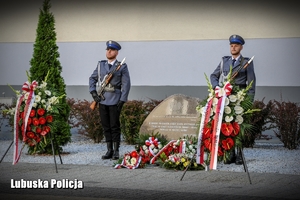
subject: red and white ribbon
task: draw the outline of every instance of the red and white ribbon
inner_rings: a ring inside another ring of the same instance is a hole
[[[200,126],[199,130],[198,139],[197,148],[197,152],[196,163],[199,164],[203,164],[204,162],[204,145],[202,145],[203,134],[204,128],[207,124],[209,120],[213,99],[210,99],[206,104],[202,111]]]
[[[24,113],[22,117],[23,117],[23,122],[24,126],[23,127],[23,131],[21,128],[22,134],[22,141],[26,142],[27,137],[26,136],[27,124],[28,120],[35,98],[34,90],[38,85],[39,84],[35,81],[34,80],[31,84],[27,81],[22,85],[22,90],[29,93],[28,97],[25,103]],[[23,101],[25,97],[24,93],[22,96],[18,98],[16,106],[15,114],[14,119],[14,150],[13,161],[13,165],[17,163],[20,158],[21,152],[21,150],[19,153],[19,144],[18,146],[19,140],[19,135],[18,137],[19,131],[19,125],[18,125],[20,118],[20,108]]]
[[[225,93],[225,95],[218,99],[218,103],[216,108],[216,112],[214,118],[214,125],[212,135],[212,148],[211,152],[210,169],[216,170],[217,166],[217,160],[219,144],[219,140],[220,132],[222,121],[224,110],[226,95]]]
[[[169,147],[170,144],[172,144],[178,140],[172,140],[160,150],[150,161],[150,164],[154,164],[154,163],[156,160],[158,156],[160,156],[161,153],[164,152],[165,149]]]

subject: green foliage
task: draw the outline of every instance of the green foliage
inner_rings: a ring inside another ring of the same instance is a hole
[[[54,16],[50,11],[50,0],[45,0],[43,3],[43,7],[40,11],[38,24],[36,32],[36,38],[34,46],[33,58],[30,61],[31,68],[29,69],[31,81],[36,80],[39,84],[44,80],[48,72],[50,72],[47,81],[48,87],[51,91],[55,89],[54,96],[58,96],[60,94],[66,94],[66,86],[63,79],[61,75],[62,67],[58,59],[59,57],[58,47],[56,43],[55,21]],[[54,123],[60,123],[56,130],[51,134],[55,137],[58,146],[64,145],[71,139],[70,127],[68,123],[70,108],[66,101],[66,97],[65,96],[60,99],[60,107],[56,116]],[[47,143],[49,145],[45,146],[45,152],[52,152],[52,148],[51,144]]]
[[[99,110],[97,107],[95,110],[91,110],[89,106],[92,102],[85,100],[76,100],[72,98],[70,98],[66,100],[71,108],[71,110],[69,119],[69,123],[70,123],[72,128],[78,128],[78,133],[86,136],[94,140],[95,143],[100,143],[101,141],[104,137],[101,122]]]
[[[288,102],[281,102],[274,100],[272,102],[272,109],[270,114],[269,117],[272,124],[275,128],[274,132],[279,139],[283,142],[285,148],[287,148],[291,150],[297,148],[300,143],[300,107],[298,103]]]
[[[146,118],[150,113],[161,101],[150,99],[150,101],[149,102],[145,102],[140,100],[135,100],[127,101],[124,105],[121,112],[120,119],[121,127],[121,131],[126,143],[130,144],[134,144],[136,139],[139,137],[139,131],[142,124]]]

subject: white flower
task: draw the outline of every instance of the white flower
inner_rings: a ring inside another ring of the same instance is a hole
[[[158,149],[161,149],[162,148],[162,144],[158,144]]]
[[[194,149],[193,145],[189,145],[188,148],[189,150],[193,150]]]
[[[218,98],[213,98],[213,100],[212,104],[214,105],[218,104]]]
[[[149,149],[145,150],[145,154],[149,154],[149,150],[147,150]]]
[[[230,114],[231,112],[231,108],[229,106],[225,106],[224,111],[226,114]]]
[[[134,158],[131,158],[131,162],[129,162],[133,165],[135,165],[137,161],[136,158],[132,157]]]
[[[225,119],[226,122],[231,122],[233,120],[233,116],[226,116]]]
[[[41,101],[41,96],[37,95],[35,97],[35,102],[37,103]]]
[[[237,104],[234,108],[236,114],[242,114],[244,110],[241,106],[238,105]]]
[[[40,92],[38,92],[38,95],[41,96],[43,94]]]
[[[52,106],[50,105],[49,104],[46,108],[47,111],[52,111]]]
[[[144,151],[147,149],[148,149],[146,145],[143,145],[142,147]]]
[[[37,107],[37,103],[33,103],[32,107],[36,108]]]
[[[158,151],[159,150],[155,148],[154,150],[153,148],[153,152],[156,154]]]
[[[238,124],[242,124],[243,122],[243,117],[241,115],[237,115],[235,120]]]
[[[48,100],[49,103],[52,104],[57,104],[59,102],[57,97],[54,96],[49,99]]]
[[[237,97],[234,95],[230,95],[229,98],[231,102],[236,102],[237,101]]]
[[[225,106],[229,105],[230,101],[227,96],[225,99]]]
[[[152,143],[149,147],[149,148],[154,149],[155,147],[154,143],[153,145]]]
[[[28,92],[24,95],[24,99],[27,100],[29,96],[29,92]]]
[[[45,99],[42,99],[41,102],[42,104],[46,104],[46,103]]]
[[[51,95],[51,91],[47,90],[45,90],[45,94],[49,96]]]
[[[40,88],[46,88],[47,84],[46,82],[42,81],[42,84],[39,85]]]

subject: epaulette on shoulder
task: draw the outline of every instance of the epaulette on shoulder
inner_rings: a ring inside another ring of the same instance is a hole
[[[230,59],[232,57],[230,56],[223,56],[222,59],[225,60]]]

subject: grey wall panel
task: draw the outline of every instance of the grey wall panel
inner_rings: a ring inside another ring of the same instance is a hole
[[[195,97],[202,99],[206,98],[208,94],[207,90],[207,86],[132,86],[129,96],[129,100],[142,100],[147,101],[150,99],[158,100],[162,100],[173,94],[183,94],[188,96]],[[270,100],[297,102],[300,103],[300,87],[276,87],[260,86],[256,88],[257,90],[255,97],[256,100],[264,100],[265,104]],[[69,98],[84,100],[84,99],[92,101],[92,98],[88,91],[88,86],[67,86],[66,90],[68,99]],[[0,86],[0,96],[10,97],[15,96],[11,89],[7,86]],[[14,85],[13,88],[20,90],[21,85]]]
[[[222,56],[229,54],[229,47],[228,40],[196,40],[194,41],[163,41],[141,42],[121,42],[122,49],[119,53],[119,61],[126,57],[126,63],[128,64],[133,86],[207,86],[204,74],[210,75],[220,61]],[[254,62],[257,79],[257,86],[300,86],[299,69],[300,38],[283,38],[281,39],[255,39],[247,40],[243,50],[242,55],[250,57],[255,55]],[[105,58],[105,42],[73,42],[71,43],[58,43],[60,56],[60,61],[63,68],[62,75],[67,85],[88,85],[88,78],[97,65],[97,61]],[[26,72],[30,67],[29,61],[32,57],[33,47],[33,43],[0,43],[0,85],[22,85],[27,79]]]

